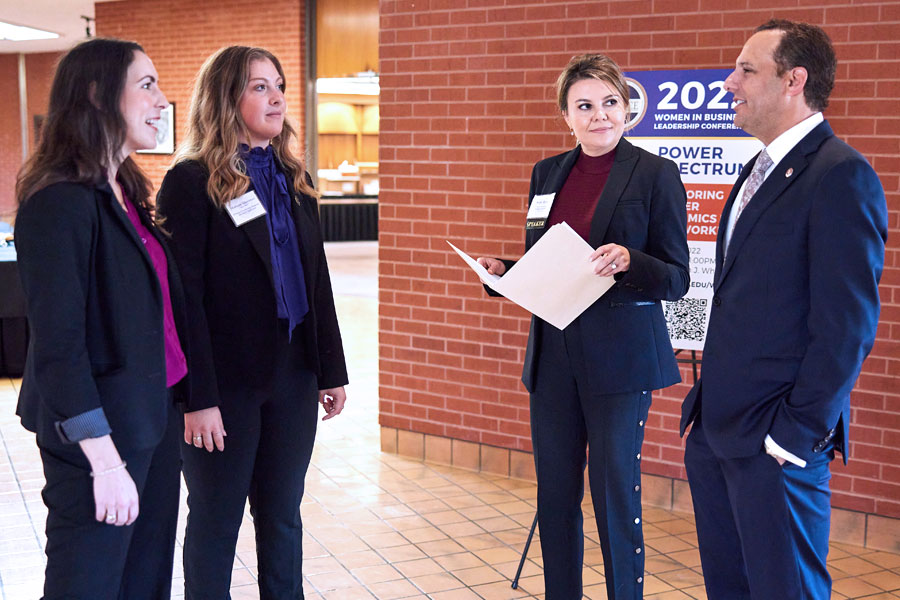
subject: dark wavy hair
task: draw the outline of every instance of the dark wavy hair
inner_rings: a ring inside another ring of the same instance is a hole
[[[107,181],[111,158],[117,155],[126,140],[127,126],[120,110],[120,102],[128,69],[137,52],[143,52],[142,46],[134,42],[107,38],[92,38],[76,45],[61,58],[57,66],[51,88],[47,114],[40,139],[34,152],[19,172],[16,185],[16,199],[20,205],[41,188],[60,181],[99,185]],[[118,167],[117,178],[128,197],[134,204],[148,211],[151,183],[130,156]]]
[[[828,105],[828,99],[834,86],[837,61],[832,42],[824,30],[817,26],[805,23],[798,23],[783,19],[773,19],[756,28],[756,32],[774,30],[784,32],[773,54],[779,77],[791,68],[802,67],[807,70],[807,79],[804,89],[804,97],[807,104],[812,110],[823,111]]]

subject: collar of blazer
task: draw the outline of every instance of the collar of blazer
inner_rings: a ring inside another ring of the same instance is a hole
[[[264,217],[258,217],[246,223],[239,227],[250,241],[251,245],[264,265],[270,284],[273,284],[273,272],[271,258],[271,236],[268,225],[268,219]],[[229,219],[222,210],[224,219]]]
[[[292,188],[291,192],[292,200],[292,212],[295,228],[297,232],[300,251],[300,256],[306,282],[307,294],[309,298],[309,306],[313,306],[312,294],[316,275],[317,260],[314,255],[314,250],[319,247],[317,241],[321,235],[321,231],[316,229],[320,226],[318,220],[311,218],[308,209],[317,210],[317,204],[309,198],[301,195]]]
[[[151,279],[161,299],[161,289],[154,265],[148,251],[130,220],[128,215],[119,203],[111,187],[108,182],[104,182],[96,188],[97,193],[104,198],[100,202],[113,214],[113,221],[117,223],[138,248],[144,260],[145,264],[153,276]],[[137,208],[138,212],[138,217],[165,249],[165,245],[159,237],[158,231],[152,225],[145,222],[141,209]],[[167,254],[167,261],[171,262],[172,258]]]
[[[731,192],[723,212],[717,237],[716,256],[716,274],[714,278],[714,290],[717,290],[729,272],[741,248],[761,216],[771,204],[777,200],[793,182],[799,178],[811,161],[811,155],[817,151],[823,142],[834,134],[827,121],[824,121],[798,142],[776,166],[757,191],[752,200],[747,204],[734,227],[726,258],[724,254],[724,237],[729,215],[743,182],[749,175],[759,155],[754,156],[743,169]]]
[[[600,246],[604,239],[615,208],[623,193],[631,177],[637,163],[638,155],[637,149],[623,137],[616,146],[614,162],[607,181],[600,194],[591,223],[589,243],[593,248]],[[559,193],[582,150],[577,145],[573,150],[558,156],[552,166],[544,182],[536,193],[540,194]],[[548,228],[549,218],[543,228],[528,231],[526,247],[530,248],[544,233]]]

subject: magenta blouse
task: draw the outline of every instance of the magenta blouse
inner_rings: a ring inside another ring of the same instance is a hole
[[[150,256],[159,281],[163,299],[164,311],[164,334],[167,387],[172,387],[186,375],[188,370],[185,358],[174,322],[169,285],[167,257],[160,243],[141,221],[136,208],[128,198],[123,193],[129,220],[134,227]]]

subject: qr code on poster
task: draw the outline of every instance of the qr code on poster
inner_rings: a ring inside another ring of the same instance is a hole
[[[683,298],[675,302],[664,302],[664,312],[670,338],[676,340],[704,341],[705,335],[706,314],[708,299],[704,298]]]

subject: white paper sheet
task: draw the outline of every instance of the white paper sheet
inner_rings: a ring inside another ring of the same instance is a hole
[[[605,293],[615,282],[613,277],[599,277],[594,272],[589,258],[594,249],[566,223],[560,223],[551,227],[514,266],[501,277],[491,274],[468,255],[448,241],[448,243],[477,274],[485,284],[535,315],[562,330]]]

